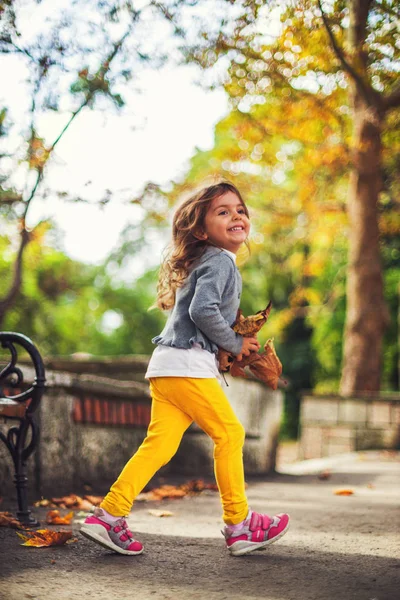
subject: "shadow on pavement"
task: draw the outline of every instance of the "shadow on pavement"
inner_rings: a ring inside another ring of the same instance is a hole
[[[265,551],[245,557],[233,558],[225,550],[223,541],[208,538],[198,539],[141,535],[147,551],[139,557],[126,557],[107,552],[82,538],[77,543],[58,548],[35,549],[20,547],[18,539],[11,539],[12,531],[8,530],[0,538],[8,538],[8,553],[2,558],[0,591],[10,600],[24,597],[50,600],[84,598],[107,598],[121,600],[125,598],[207,598],[262,598],[274,600],[331,600],[335,598],[357,600],[399,600],[399,563],[396,559],[362,554],[345,554],[326,552],[308,547],[291,547],[289,534],[285,540]]]

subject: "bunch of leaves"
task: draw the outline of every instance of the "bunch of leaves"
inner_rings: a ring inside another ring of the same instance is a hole
[[[274,390],[277,389],[279,380],[282,373],[282,365],[276,353],[272,339],[269,339],[264,346],[264,353],[251,352],[248,356],[243,356],[240,361],[232,354],[221,348],[218,354],[219,367],[222,373],[229,372],[234,377],[246,377],[245,367],[248,367],[254,376],[265,383]],[[268,319],[272,306],[270,301],[266,308],[258,312],[254,315],[244,317],[240,309],[232,328],[235,332],[245,337],[251,337],[256,335],[261,329]]]

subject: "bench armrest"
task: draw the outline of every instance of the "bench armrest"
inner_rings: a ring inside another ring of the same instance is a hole
[[[39,352],[31,340],[27,337],[21,334],[13,332],[0,332],[0,344],[2,348],[9,350],[10,354],[9,362],[0,372],[0,398],[4,404],[9,404],[4,400],[9,400],[13,403],[25,403],[29,402],[25,407],[26,413],[32,413],[36,410],[45,389],[45,371],[42,359]],[[23,382],[23,371],[17,366],[18,358],[17,346],[22,347],[29,354],[35,374],[33,383],[25,390],[14,395],[3,394],[3,386],[9,388],[19,388]]]

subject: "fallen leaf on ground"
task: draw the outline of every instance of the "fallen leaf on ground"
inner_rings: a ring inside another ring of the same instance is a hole
[[[48,499],[43,498],[33,504],[37,507],[43,507],[67,509],[73,509],[90,511],[93,505],[97,506],[103,500],[103,496],[86,495],[82,497],[75,494],[71,494],[61,497],[55,497]]]
[[[180,486],[167,485],[167,484],[151,490],[151,494],[158,499],[169,498],[179,498],[183,497],[187,495],[187,491],[183,490]]]
[[[78,507],[80,508],[83,501],[83,498],[75,494],[69,494],[69,495],[57,498],[58,497],[53,497],[50,501],[54,504],[61,507],[66,508]]]
[[[50,506],[51,503],[50,500],[42,498],[34,503],[34,506],[37,507],[46,507]]]
[[[184,484],[177,486],[165,484],[157,488],[155,488],[147,492],[142,493],[137,496],[136,501],[155,501],[165,499],[171,499],[182,498],[189,495],[195,495],[207,490],[217,491],[218,489],[217,485],[213,483],[207,483],[199,479],[197,480],[192,480]]]
[[[174,515],[174,513],[166,510],[161,510],[151,509],[147,512],[153,516],[158,517],[169,517]]]
[[[351,489],[339,489],[332,492],[336,495],[345,496],[349,496],[354,494],[354,491]]]
[[[97,506],[103,501],[104,497],[105,496],[86,495],[84,496],[84,500],[85,500],[89,501],[92,505]]]
[[[201,479],[195,479],[188,482],[180,486],[181,488],[189,493],[200,493],[205,490],[209,490],[218,491],[218,486],[214,483],[207,483]]]
[[[73,518],[74,514],[72,511],[63,517],[60,514],[59,510],[49,510],[46,516],[46,521],[48,524],[65,525],[69,525],[71,522]]]
[[[0,512],[0,527],[8,527],[18,529],[24,529],[23,525],[21,524],[19,520],[14,517],[11,513],[7,512]]]
[[[23,546],[40,547],[46,547],[63,545],[69,542],[70,543],[77,541],[76,538],[72,538],[72,531],[54,531],[47,529],[43,529],[25,534],[17,533],[18,536],[24,541]]]

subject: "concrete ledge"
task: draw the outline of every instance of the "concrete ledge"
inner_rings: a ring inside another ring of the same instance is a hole
[[[29,462],[28,468],[29,486],[35,498],[41,495],[56,495],[82,489],[85,485],[97,489],[106,489],[116,478],[124,465],[134,453],[145,437],[149,418],[150,396],[147,382],[134,380],[116,380],[109,376],[72,372],[72,366],[69,372],[46,370],[47,388],[37,416],[41,432],[41,441],[38,449]],[[252,474],[266,473],[274,469],[279,428],[283,405],[282,391],[271,391],[259,381],[227,378],[229,386],[223,388],[247,433],[244,450],[245,473]],[[194,477],[213,474],[213,444],[209,437],[193,425],[185,435],[177,453],[170,463],[161,470],[160,474],[182,474]],[[12,479],[11,459],[4,445],[0,443],[0,485],[3,494],[15,494]],[[136,407],[130,414],[130,419],[124,419],[129,403]],[[102,412],[106,408],[114,414],[107,421]],[[84,411],[87,405],[89,413],[79,416],[79,410]],[[29,370],[25,368],[25,381],[29,380]],[[139,417],[137,422],[132,422],[132,415]],[[143,368],[143,359],[139,362]]]
[[[320,458],[353,451],[373,449],[394,449],[400,446],[400,394],[392,393],[383,393],[375,394],[369,393],[356,397],[346,398],[338,396],[318,396],[306,395],[302,398],[300,418],[301,426],[300,451],[300,458],[305,459]]]

